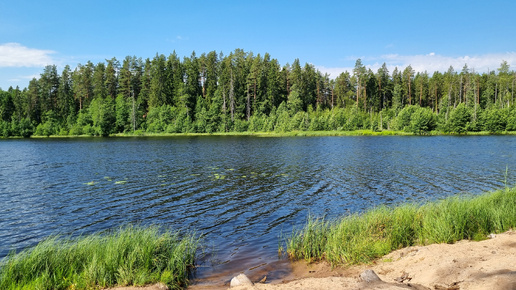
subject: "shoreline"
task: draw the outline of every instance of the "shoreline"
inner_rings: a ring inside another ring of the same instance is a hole
[[[511,136],[516,135],[516,131],[507,131],[494,133],[486,131],[469,131],[461,134],[455,133],[446,133],[438,131],[427,132],[424,134],[416,134],[412,132],[389,130],[376,131],[370,130],[340,131],[312,131],[264,132],[253,132],[249,131],[239,132],[225,132],[203,133],[155,133],[139,131],[132,133],[132,132],[111,134],[107,136],[89,135],[52,135],[48,136],[40,135],[32,135],[27,138],[18,136],[6,137],[0,137],[0,139],[36,139],[81,138],[126,138],[130,137],[134,138],[141,137],[186,137],[209,136],[241,136],[264,137],[320,137],[343,136]]]
[[[469,286],[465,289],[474,289],[472,285],[483,285],[482,289],[492,288],[502,280],[510,282],[509,287],[516,287],[516,227],[516,186],[476,196],[457,196],[421,205],[413,204],[402,204],[391,208],[382,206],[359,215],[352,215],[333,221],[325,221],[321,219],[309,219],[304,229],[293,232],[291,237],[286,239],[286,248],[279,249],[290,258],[276,265],[264,265],[251,278],[254,282],[263,280],[266,284],[258,283],[251,289],[326,289],[336,287],[343,289],[355,289],[362,287],[357,277],[361,270],[373,269],[384,282],[379,287],[399,287],[391,284],[393,279],[402,278],[418,285],[431,285],[421,289],[455,289],[451,288],[436,288],[436,282],[446,286],[458,283]],[[54,237],[42,242],[32,249],[11,255],[0,270],[0,285],[6,288],[35,287],[45,285],[51,288],[71,287],[82,289],[93,287],[103,288],[112,285],[146,285],[160,282],[176,287],[184,287],[190,285],[189,289],[227,289],[230,278],[246,272],[220,274],[224,283],[204,284],[188,275],[188,269],[195,267],[196,253],[201,246],[200,236],[194,235],[184,236],[177,232],[162,233],[154,226],[147,228],[128,226],[104,235],[93,235],[74,240]],[[158,284],[153,285],[143,289],[160,289]],[[284,271],[276,277],[269,273]],[[327,278],[311,282],[312,278]],[[137,258],[145,251],[143,259]],[[320,283],[331,283],[323,287]],[[269,281],[262,278],[269,275]]]
[[[516,233],[513,229],[503,233],[494,235],[489,239],[481,241],[462,240],[452,244],[434,244],[423,246],[413,246],[400,249],[390,253],[374,261],[370,264],[333,268],[326,262],[321,262],[309,264],[298,262],[293,263],[293,271],[291,276],[279,281],[272,281],[268,284],[256,283],[251,287],[242,286],[230,288],[235,290],[252,289],[280,289],[284,290],[297,289],[441,289],[516,289]],[[369,284],[362,281],[358,275],[367,269],[373,270],[383,282]],[[193,285],[187,288],[191,290],[212,289]],[[223,285],[220,289],[228,289],[230,285]]]
[[[422,246],[411,246],[394,251],[368,264],[340,267],[333,267],[326,262],[307,263],[303,261],[289,262],[290,272],[281,278],[275,279],[266,279],[265,283],[259,283],[263,275],[248,275],[254,285],[230,287],[229,279],[223,283],[194,283],[188,286],[186,290],[223,290],[227,289],[238,290],[260,289],[264,290],[323,289],[340,289],[344,290],[359,289],[447,289],[451,290],[462,289],[479,290],[488,289],[495,290],[516,289],[516,231],[510,230],[500,234],[492,235],[489,239],[480,241],[462,240],[452,244],[445,243]],[[373,270],[382,282],[368,283],[361,280],[359,275],[366,270]],[[162,290],[163,286],[158,284],[141,287],[117,287],[108,289],[115,290]]]

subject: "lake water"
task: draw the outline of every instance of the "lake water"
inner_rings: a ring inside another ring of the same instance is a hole
[[[400,202],[432,200],[464,192],[478,193],[504,187],[508,167],[507,186],[516,183],[516,136],[416,137],[387,136],[369,137],[305,137],[265,138],[255,137],[201,136],[203,137],[103,138],[0,140],[0,259],[13,249],[19,250],[31,246],[51,234],[86,234],[114,228],[127,223],[157,224],[205,234],[209,255],[197,272],[199,279],[212,277],[216,273],[232,274],[257,269],[268,269],[278,261],[277,250],[280,237],[303,225],[308,215],[332,218],[364,210],[378,204],[395,204]]]

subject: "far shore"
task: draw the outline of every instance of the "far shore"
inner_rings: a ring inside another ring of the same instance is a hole
[[[472,132],[468,132],[460,134],[449,133],[445,133],[437,131],[427,132],[423,134],[417,134],[410,132],[387,130],[378,131],[368,130],[357,130],[353,131],[300,131],[278,132],[252,132],[248,131],[240,132],[225,132],[203,133],[154,133],[141,131],[111,134],[107,136],[81,135],[52,135],[48,136],[32,135],[29,139],[52,138],[80,138],[103,137],[174,137],[197,136],[244,136],[267,137],[295,137],[340,136],[479,136],[502,135],[516,135],[516,131],[507,131],[495,133],[486,131]],[[10,137],[7,139],[24,139],[21,137]]]

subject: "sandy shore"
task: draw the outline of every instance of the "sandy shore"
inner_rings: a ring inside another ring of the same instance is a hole
[[[365,265],[333,269],[325,263],[307,265],[303,261],[292,264],[292,274],[280,281],[266,281],[266,283],[256,283],[252,286],[243,286],[232,288],[237,290],[252,289],[407,289],[487,289],[491,290],[500,289],[516,289],[516,231],[511,231],[496,235],[490,239],[478,242],[468,241],[463,241],[453,244],[437,244],[425,246],[418,246],[401,249],[387,255],[370,265]],[[365,269],[373,269],[383,282],[370,284],[360,281],[359,276]],[[194,290],[220,288],[225,289],[229,288],[229,284],[217,287],[194,285],[188,288]]]
[[[303,262],[292,263],[292,273],[280,280],[265,280],[265,283],[258,283],[263,277],[249,277],[255,284],[251,286],[242,286],[230,288],[235,290],[254,289],[382,289],[486,289],[492,290],[505,289],[516,289],[516,231],[510,231],[505,233],[499,234],[490,239],[478,242],[468,241],[463,241],[453,244],[437,244],[425,246],[418,246],[401,249],[387,255],[370,265],[365,265],[332,269],[327,263],[307,264]],[[373,283],[365,283],[359,279],[359,275],[366,269],[374,270],[382,281]],[[214,289],[229,289],[229,281],[222,285],[191,285],[188,290]],[[141,288],[116,288],[127,290],[131,289],[146,290],[153,290],[160,289],[158,285]]]

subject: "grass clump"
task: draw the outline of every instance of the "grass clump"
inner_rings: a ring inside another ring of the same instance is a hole
[[[174,289],[187,287],[189,271],[193,268],[195,256],[200,243],[200,238],[192,233],[182,237],[177,232],[162,232],[160,228],[156,226],[142,227],[129,225],[107,234],[96,234],[75,239],[58,237],[51,237],[41,242],[33,248],[17,254],[13,252],[2,262],[0,270],[0,289],[91,289],[130,285],[139,286],[151,283],[161,282]]]
[[[397,249],[413,245],[424,245],[434,243],[452,243],[464,239],[479,240],[484,239],[490,233],[498,233],[516,227],[516,188],[512,188],[484,194],[479,196],[456,196],[422,205],[412,204],[404,204],[394,207],[381,206],[370,210],[362,214],[355,214],[333,221],[327,221],[310,217],[305,227],[292,233],[291,237],[286,239],[286,252],[291,259],[304,259],[310,262],[314,261],[325,260],[334,265],[346,265],[370,262]]]

